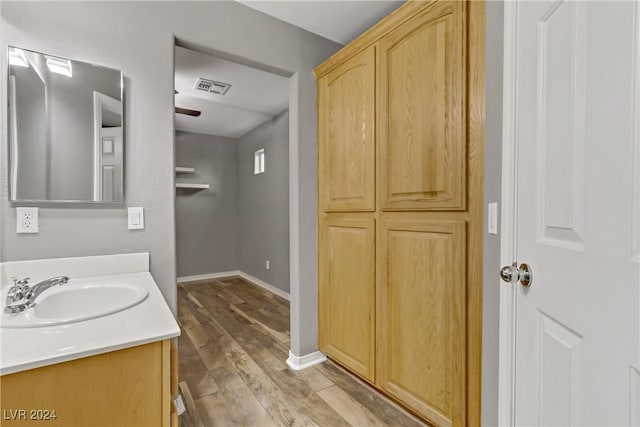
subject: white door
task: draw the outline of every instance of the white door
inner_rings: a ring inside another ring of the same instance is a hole
[[[122,200],[122,186],[123,155],[122,132],[122,127],[103,127],[100,132],[100,196],[99,200],[104,201],[117,201]]]
[[[506,19],[512,19],[510,28],[515,31],[514,141],[516,148],[515,256],[518,263],[527,263],[533,268],[533,280],[529,289],[516,282],[515,291],[514,423],[519,426],[614,426],[638,423],[640,375],[639,353],[640,271],[638,260],[638,150],[639,146],[638,75],[638,6],[636,2],[556,1],[537,1],[507,5]]]

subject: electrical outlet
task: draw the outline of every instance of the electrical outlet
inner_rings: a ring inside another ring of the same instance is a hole
[[[17,217],[17,222],[16,233],[39,233],[39,222],[38,207],[19,207],[16,209]]]
[[[268,260],[266,260],[266,270],[269,270],[270,268],[270,261]]]

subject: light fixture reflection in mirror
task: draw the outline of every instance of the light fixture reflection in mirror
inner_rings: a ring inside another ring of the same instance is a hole
[[[49,71],[69,77],[72,77],[72,68],[71,61],[67,59],[60,58],[48,56],[46,56],[46,64],[49,70]]]
[[[23,67],[29,67],[26,57],[23,50],[21,49],[10,47],[9,50],[9,64],[14,66]]]
[[[8,50],[9,152],[9,197],[11,201],[74,202],[123,202],[124,153],[122,103],[123,79],[121,71],[65,58],[10,46]]]

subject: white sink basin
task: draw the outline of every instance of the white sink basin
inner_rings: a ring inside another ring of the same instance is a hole
[[[43,292],[36,300],[35,306],[17,314],[10,314],[2,313],[0,320],[0,328],[27,328],[51,326],[82,321],[100,317],[123,311],[140,303],[148,297],[148,291],[142,287],[125,284],[87,284],[73,286],[71,281],[67,284],[51,288]]]

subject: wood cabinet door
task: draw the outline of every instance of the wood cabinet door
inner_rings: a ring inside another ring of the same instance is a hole
[[[331,214],[322,221],[320,253],[319,312],[319,346],[322,351],[369,381],[374,381],[375,326],[375,223],[371,214]]]
[[[320,79],[318,83],[319,107],[319,175],[321,179],[320,197],[322,209],[326,211],[375,211],[375,135],[374,131],[375,119],[375,47],[371,46],[353,57]]]
[[[380,179],[382,206],[383,210],[465,210],[465,170],[465,109],[466,1],[435,2],[421,13],[384,37],[379,43],[378,115],[380,135]]]
[[[169,373],[169,341],[151,343],[28,370],[0,377],[0,408],[4,415],[21,408],[27,410],[26,415],[3,420],[0,425],[8,427],[35,426],[86,427],[111,426],[125,427],[144,426],[154,426],[169,427],[171,396],[168,379]],[[55,410],[54,419],[51,412]]]
[[[437,426],[463,426],[465,422],[465,329],[465,253],[465,222],[461,220],[437,220],[423,219],[425,214],[395,213],[382,219],[378,260],[379,269],[378,284],[378,334],[379,350],[377,364],[377,385]]]

